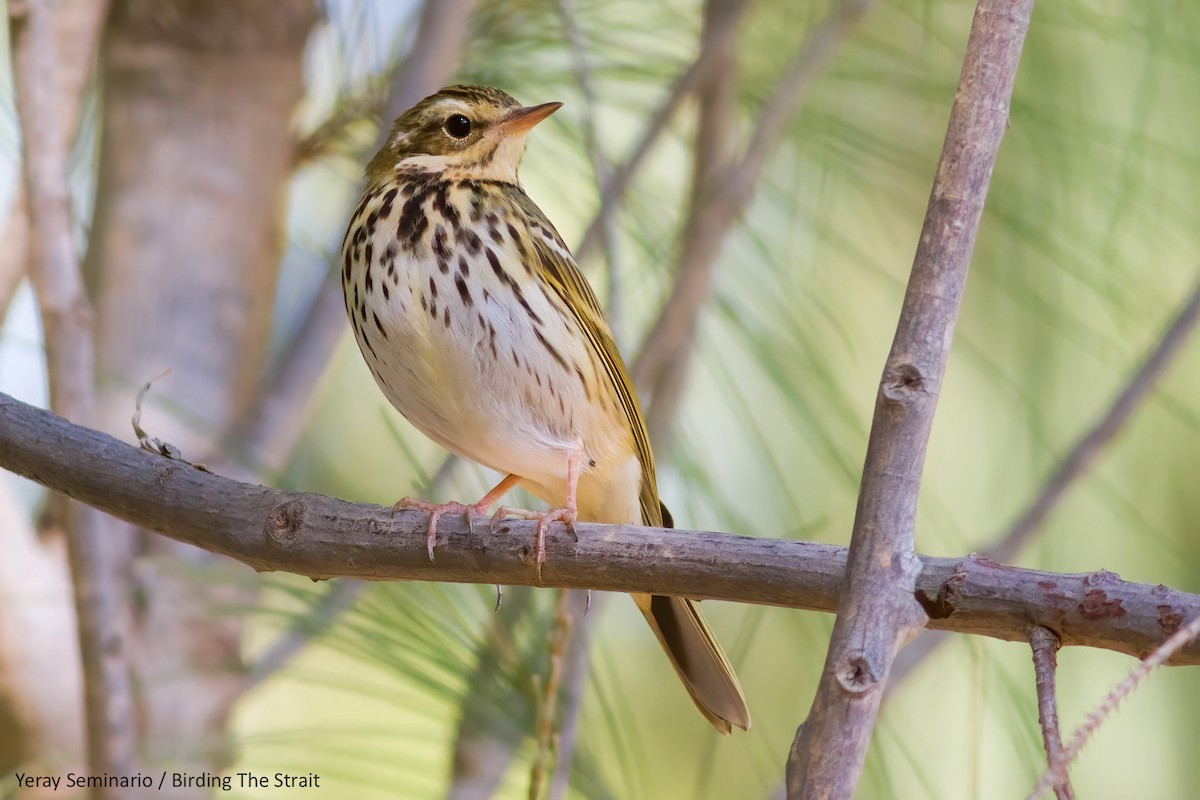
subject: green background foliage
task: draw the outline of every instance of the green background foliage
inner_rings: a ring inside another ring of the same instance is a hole
[[[1198,278],[1200,7],[1192,3],[1066,0],[1035,11],[987,204],[928,454],[918,516],[917,548],[928,555],[966,555],[1000,538],[1076,440],[1106,408]],[[720,252],[714,291],[699,325],[697,356],[674,437],[660,457],[660,489],[679,526],[847,544],[880,368],[890,342],[953,97],[974,4],[963,0],[878,3],[846,41],[773,152],[751,203]],[[478,654],[497,623],[490,586],[375,585],[297,663],[244,698],[236,713],[237,769],[314,771],[359,798],[443,796],[448,785],[456,726],[472,690]],[[573,777],[574,797],[767,797],[780,786],[788,746],[812,699],[832,621],[823,614],[707,603],[704,609],[738,669],[755,722],[752,733],[721,739],[697,715],[630,602],[594,602],[599,621]],[[1109,569],[1127,579],[1200,591],[1196,518],[1200,518],[1200,349],[1192,345],[1054,513],[1017,563],[1065,573]],[[1028,648],[1012,643],[956,636],[896,689],[883,708],[859,797],[1023,797],[1044,767]],[[580,129],[587,110],[553,2],[483,0],[473,20],[459,79],[499,86],[528,104],[561,99],[567,105],[533,134],[522,173],[526,189],[573,244],[598,207],[598,189]],[[277,485],[384,504],[424,487],[445,456],[391,410],[346,336],[320,385],[308,433]],[[701,4],[695,0],[573,2],[599,95],[594,115],[604,156],[618,163],[697,48]],[[1200,672],[1176,668],[1156,675],[1100,732],[1073,770],[1079,797],[1185,797],[1199,776],[1193,752],[1200,737]],[[617,281],[610,283],[600,256],[583,264],[604,301],[619,286],[621,345],[631,356],[669,291],[689,187],[694,104],[688,104],[645,165],[617,216]],[[419,10],[412,4],[338,0],[310,44],[309,87],[296,124],[310,128],[354,102],[381,95],[393,65],[406,54]],[[376,125],[367,118],[350,124],[339,147],[297,172],[288,209],[288,250],[277,301],[275,347],[289,339],[340,238]],[[752,4],[739,36],[738,141],[748,140],[775,80],[829,5],[765,0]],[[486,691],[506,737],[529,731],[535,674],[544,674],[552,593],[511,590],[498,619],[512,640]],[[1060,716],[1069,731],[1134,664],[1125,655],[1070,649],[1059,654]],[[276,576],[246,639],[251,654],[303,619],[328,586]],[[495,477],[461,463],[435,499],[475,499]],[[524,797],[533,745],[524,740],[508,772],[503,796]],[[6,360],[30,346],[16,314],[3,335]],[[9,362],[4,380],[37,384]]]

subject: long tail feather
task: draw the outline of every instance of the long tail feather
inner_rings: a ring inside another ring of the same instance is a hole
[[[699,710],[720,733],[729,734],[733,725],[749,731],[751,720],[740,685],[732,667],[692,600],[664,596],[635,594],[633,598],[643,613]]]

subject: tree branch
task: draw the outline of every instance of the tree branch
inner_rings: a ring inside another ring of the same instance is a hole
[[[92,74],[100,32],[107,14],[108,4],[105,0],[66,0],[57,4],[51,15],[55,39],[55,51],[52,66],[53,78],[48,85],[51,96],[49,102],[59,120],[59,133],[63,138],[61,146],[68,151],[79,124],[86,88]],[[14,189],[14,194],[0,239],[5,245],[0,252],[0,322],[4,318],[15,290],[27,272],[29,256],[29,216],[24,184],[18,183]]]
[[[1187,625],[1177,628],[1170,637],[1138,664],[1125,679],[1120,682],[1076,730],[1058,762],[1050,765],[1028,796],[1028,800],[1035,800],[1040,797],[1050,788],[1064,783],[1067,779],[1066,770],[1098,727],[1106,720],[1119,705],[1154,669],[1171,662],[1172,657],[1186,647],[1192,645],[1200,634],[1200,617],[1194,617]]]
[[[1050,771],[1056,772],[1063,757],[1063,749],[1059,727],[1056,694],[1056,655],[1059,645],[1057,638],[1053,632],[1038,625],[1030,630],[1030,643],[1035,673],[1035,681],[1038,701],[1039,721]],[[1074,800],[1074,794],[1069,781],[1064,772],[1062,779],[1054,788],[1057,800]]]
[[[316,578],[349,577],[537,586],[533,563],[534,521],[504,521],[495,532],[452,515],[442,519],[435,563],[426,556],[426,516],[416,511],[391,512],[388,508],[240,483],[140,449],[0,394],[0,466],[115,515],[178,540],[233,557],[260,571],[281,570]],[[578,541],[562,526],[554,525],[547,537],[549,560],[544,567],[544,586],[623,592],[647,592],[833,612],[847,562],[845,547],[696,531],[578,523]],[[930,627],[1025,643],[1033,624],[1053,629],[1065,646],[1099,647],[1138,656],[1150,652],[1185,620],[1200,615],[1200,597],[1159,586],[1126,582],[1109,572],[1067,575],[1008,567],[974,556],[963,559],[921,557],[913,594],[930,617]],[[1175,654],[1169,664],[1200,664],[1200,645],[1193,642]]]
[[[926,621],[911,597],[921,567],[913,549],[916,507],[926,448],[989,181],[1008,118],[1009,101],[1034,0],[982,0],[977,7],[942,152],[895,337],[881,379],[863,473],[846,574],[825,666],[808,719],[799,727],[787,764],[788,798],[852,797],[859,778],[895,653]]]
[[[56,82],[57,47],[53,5],[16,3],[9,6],[25,168],[25,186],[31,224],[30,251],[31,275],[39,302],[46,345],[51,404],[59,412],[87,424],[96,416],[92,311],[85,292],[73,238],[67,172],[68,133],[63,127],[68,123],[54,106],[55,93],[45,91]],[[112,550],[116,543],[107,519],[95,509],[72,503],[65,521],[84,680],[89,768],[95,774],[131,774],[134,768],[134,740],[132,690],[126,655],[126,639],[121,620],[121,601]],[[92,38],[72,45],[85,52],[96,52],[99,25],[92,28]],[[97,798],[116,797],[112,790],[97,787],[91,795]]]
[[[1167,325],[1158,341],[1137,367],[1111,405],[1077,442],[1042,486],[1036,497],[1005,533],[981,551],[985,557],[1002,562],[1012,561],[1029,541],[1071,486],[1088,471],[1100,452],[1124,426],[1135,409],[1149,393],[1181,350],[1200,319],[1200,282]],[[935,632],[926,632],[901,652],[895,662],[887,691],[888,695],[946,640],[946,635]]]

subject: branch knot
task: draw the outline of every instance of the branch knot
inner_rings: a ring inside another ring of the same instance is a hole
[[[898,363],[886,365],[881,384],[881,391],[885,400],[903,405],[908,405],[918,396],[929,392],[927,386],[931,384],[922,369],[911,361],[905,360]]]
[[[858,654],[848,658],[835,673],[836,678],[839,684],[847,693],[860,696],[868,693],[878,686],[879,680],[869,659],[864,655]]]
[[[267,515],[264,525],[265,532],[272,540],[281,545],[288,546],[295,539],[303,526],[304,518],[304,505],[300,500],[290,499],[275,506]]]

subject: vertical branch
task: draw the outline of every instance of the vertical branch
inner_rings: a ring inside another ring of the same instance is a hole
[[[536,730],[536,751],[531,771],[529,800],[540,800],[547,782],[549,766],[552,754],[557,702],[563,671],[564,654],[570,637],[574,619],[573,606],[584,593],[565,589],[560,591],[549,637],[549,669],[537,711]],[[535,678],[535,691],[543,683]]]
[[[55,93],[44,89],[55,84],[57,52],[53,5],[42,3],[12,3],[9,7],[25,169],[25,184],[31,223],[30,256],[31,275],[38,298],[46,346],[51,405],[58,414],[91,426],[95,413],[93,313],[87,299],[73,239],[67,172],[68,133],[61,110],[54,106]],[[81,504],[71,503],[65,520],[84,679],[88,761],[92,773],[133,774],[135,747],[130,676],[126,659],[126,638],[121,621],[121,599],[111,550],[115,543],[104,514]],[[74,43],[80,50],[95,53],[97,25],[92,39]],[[117,797],[113,789],[96,788],[94,798]]]
[[[878,391],[839,609],[823,673],[809,716],[796,733],[787,765],[788,798],[851,797],[857,784],[892,663],[900,644],[926,621],[912,596],[919,564],[913,550],[913,531],[924,456],[991,174],[1008,119],[1009,102],[1034,0],[982,0],[977,7],[943,147],[896,332]]]
[[[7,678],[0,687],[0,705],[23,709],[0,736],[0,761],[15,763],[39,761],[45,764],[81,764],[85,750],[85,717],[82,670],[67,551],[60,529],[36,531],[27,513],[6,503],[6,493],[0,490],[0,516],[6,512],[9,519],[0,523],[0,582],[11,597],[37,597],[37,602],[12,602],[0,604],[0,673]],[[58,146],[66,153],[78,128],[88,83],[93,73],[97,44],[108,6],[95,0],[61,0],[51,14],[55,40],[52,68],[55,74],[50,86],[39,86],[57,115]],[[30,254],[30,212],[24,182],[18,179],[0,238],[0,322],[4,319],[16,289],[28,273]]]
[[[1004,533],[979,552],[982,556],[1001,563],[1011,563],[1037,532],[1047,517],[1076,482],[1088,472],[1098,455],[1124,427],[1134,411],[1148,395],[1185,345],[1200,320],[1200,282],[1165,327],[1159,339],[1130,376],[1109,407],[1078,440],[1043,484],[1032,502]],[[926,631],[897,657],[887,690],[889,694],[949,636],[943,631]]]
[[[56,49],[51,67],[54,72],[53,79],[49,84],[52,102],[60,121],[59,132],[65,138],[61,145],[68,150],[80,120],[86,86],[92,74],[100,32],[106,16],[108,3],[104,0],[60,0],[52,14]],[[0,321],[4,317],[15,290],[27,272],[29,257],[29,214],[24,185],[18,181],[0,239],[5,244],[0,253]]]
[[[1040,727],[1050,770],[1056,774],[1064,756],[1059,726],[1056,697],[1056,654],[1060,644],[1057,636],[1049,629],[1036,625],[1030,632],[1030,643],[1034,665]],[[1062,778],[1054,787],[1057,800],[1073,800],[1074,794],[1068,779],[1064,772]]]
[[[574,595],[576,622],[565,653],[563,671],[562,710],[560,716],[556,766],[549,788],[548,800],[560,800],[567,796],[570,780],[573,758],[578,739],[581,711],[590,664],[590,650],[602,608],[610,595],[601,594],[592,601],[592,608],[588,608],[587,591],[570,590]]]

